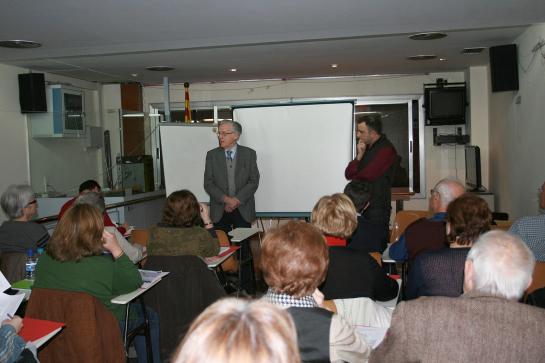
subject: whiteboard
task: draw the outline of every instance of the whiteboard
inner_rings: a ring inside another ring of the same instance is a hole
[[[259,186],[255,196],[257,213],[271,214],[276,213],[308,213],[321,196],[342,191],[347,182],[344,176],[344,169],[352,158],[353,140],[353,105],[350,101],[341,103],[329,103],[282,105],[236,108],[232,111],[234,119],[242,124],[243,130],[239,143],[256,150],[258,167],[261,175]],[[165,181],[167,194],[180,189],[189,189],[197,196],[198,201],[209,202],[209,196],[203,189],[205,160],[207,151],[219,146],[215,133],[216,129],[213,125],[168,123],[160,126]]]
[[[322,103],[235,108],[233,114],[234,119],[242,124],[243,130],[239,143],[252,148],[257,152],[258,167],[261,175],[259,187],[255,195],[257,213],[277,213],[281,212],[300,213],[309,213],[318,199],[324,195],[342,191],[347,182],[344,176],[344,171],[348,163],[352,159],[353,139],[353,102],[342,103]]]
[[[204,188],[204,171],[206,154],[208,150],[218,147],[218,140],[216,134],[216,126],[209,124],[162,123],[160,127],[161,146],[166,190],[167,196],[176,190],[187,189],[194,193],[198,200],[204,202],[209,202],[209,197]]]

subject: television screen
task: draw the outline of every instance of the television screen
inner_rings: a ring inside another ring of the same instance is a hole
[[[464,124],[465,122],[466,104],[466,91],[465,87],[451,87],[449,88],[429,88],[425,90],[426,124],[429,125],[449,125]]]
[[[481,190],[481,171],[480,154],[480,150],[478,146],[466,145],[465,148],[465,161],[466,185],[469,191],[477,191]]]

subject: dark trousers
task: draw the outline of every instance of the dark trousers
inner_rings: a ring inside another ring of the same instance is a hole
[[[228,212],[224,211],[223,215],[219,222],[215,223],[215,228],[221,230],[225,231],[227,233],[236,228],[243,227],[251,227],[251,223],[244,220],[244,219],[237,208],[232,212]]]
[[[245,240],[240,243],[239,263],[240,275],[239,273],[240,281],[240,286],[245,288],[249,294],[255,294],[255,288],[253,283],[254,279],[252,276],[253,272],[253,262],[251,253],[250,242],[249,240]],[[242,227],[247,228],[251,227],[251,223],[248,222],[243,218],[238,209],[236,209],[232,212],[224,212],[222,217],[219,222],[215,223],[215,228],[226,232],[227,233],[237,228]]]

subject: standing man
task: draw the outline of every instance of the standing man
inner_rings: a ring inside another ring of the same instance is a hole
[[[346,179],[366,182],[369,184],[371,197],[370,204],[363,214],[369,221],[382,224],[388,226],[390,217],[391,207],[391,189],[394,171],[394,164],[397,158],[397,154],[395,149],[391,142],[382,133],[382,126],[381,117],[378,113],[360,117],[357,121],[356,135],[358,140],[356,158],[347,165],[345,172]]]
[[[218,133],[219,147],[207,152],[204,176],[204,187],[210,198],[210,212],[211,218],[216,227],[227,232],[238,227],[250,227],[255,218],[255,202],[254,195],[258,187],[260,176],[256,160],[256,153],[253,149],[236,144],[242,132],[242,127],[237,121],[224,121],[220,123]]]

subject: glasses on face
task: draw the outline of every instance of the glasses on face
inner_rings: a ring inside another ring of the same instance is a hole
[[[233,134],[235,132],[219,132],[217,133],[218,137],[220,136],[224,136],[225,138],[225,136]]]

